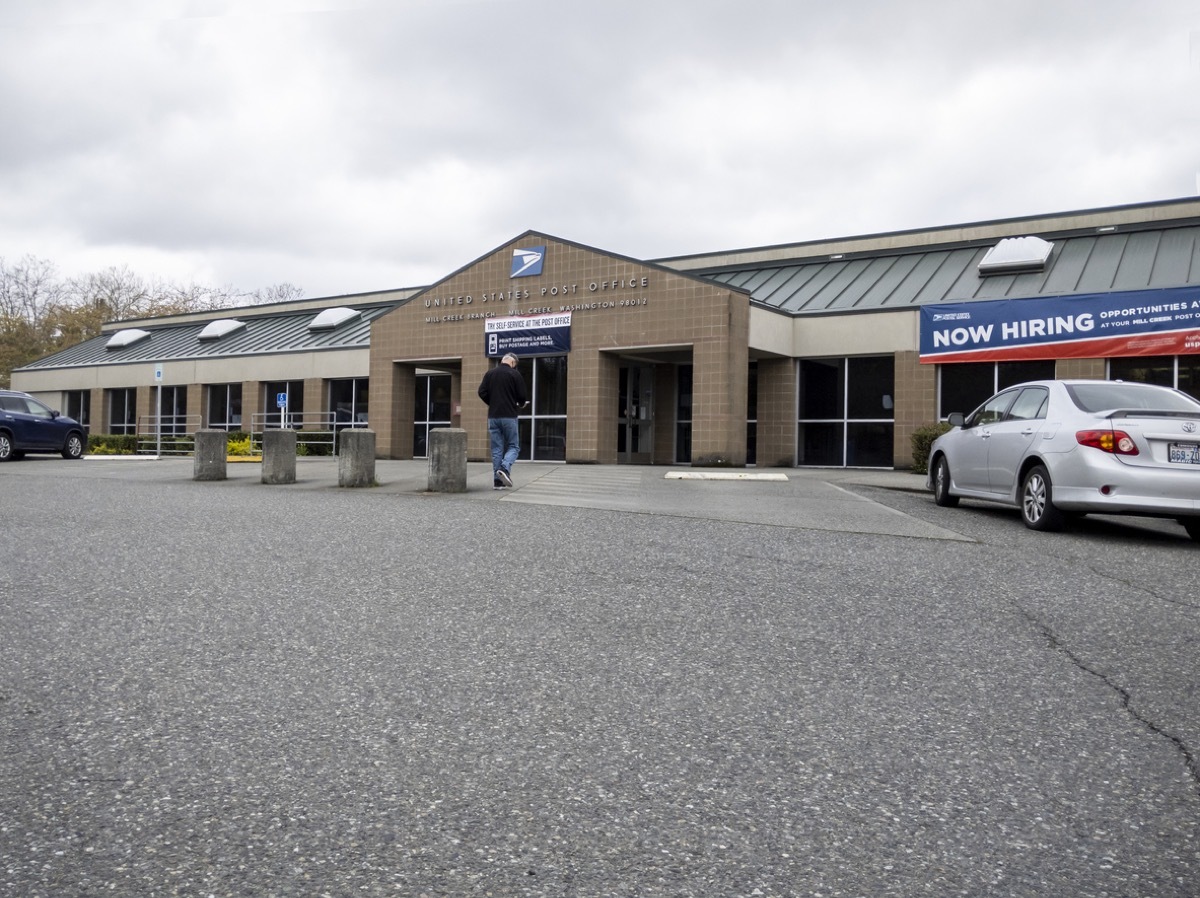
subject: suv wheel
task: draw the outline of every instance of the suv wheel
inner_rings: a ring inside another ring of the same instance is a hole
[[[84,453],[84,444],[82,436],[76,432],[72,432],[68,437],[61,454],[65,459],[78,459],[82,457]]]
[[[12,438],[7,432],[0,431],[0,462],[8,461],[14,457],[14,448]]]

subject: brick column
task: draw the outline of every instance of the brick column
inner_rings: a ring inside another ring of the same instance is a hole
[[[602,369],[612,368],[611,377],[615,378],[616,368],[595,349],[574,351],[569,355],[567,389],[566,460],[570,462],[594,463],[604,461],[603,434],[607,432],[604,401],[601,397]],[[615,430],[612,436],[611,459],[604,463],[616,463],[615,448]],[[615,410],[616,401],[613,397],[609,406]]]
[[[135,429],[140,433],[143,424],[157,413],[157,388],[150,386],[136,386],[135,410]],[[155,432],[152,424],[146,432],[151,433]]]
[[[193,435],[197,430],[204,429],[207,425],[206,392],[202,384],[188,384],[187,389],[186,405],[187,411],[187,416],[186,432]]]
[[[243,432],[250,433],[256,428],[255,416],[261,411],[260,404],[261,383],[257,381],[247,381],[242,383],[241,422],[240,428]],[[257,422],[257,428],[261,433],[261,422]]]
[[[937,423],[937,366],[932,364],[920,365],[918,351],[901,351],[894,355],[894,431],[893,466],[898,469],[912,468],[912,435],[917,428]]]
[[[416,366],[388,361],[372,365],[369,389],[369,427],[377,434],[376,451],[380,458],[407,459],[413,458],[413,417],[416,389]]]
[[[461,402],[462,406],[461,427],[467,431],[467,443],[468,461],[491,462],[491,451],[487,423],[488,407],[478,396],[478,387],[484,376],[491,366],[489,359],[481,355],[470,355],[463,358],[462,362],[461,385],[462,383]]]
[[[324,380],[320,378],[308,378],[303,381],[303,402],[304,414],[302,418],[304,429],[325,429],[331,425],[326,421],[325,414],[328,410],[326,406],[327,395],[324,389]]]
[[[741,344],[739,353],[729,339],[722,337],[697,343],[694,348],[692,464],[704,466],[744,467],[746,448],[746,418],[748,379],[748,356],[746,343]]]
[[[757,467],[793,467],[796,459],[797,420],[796,367],[794,359],[759,359],[758,364],[757,420]]]
[[[652,457],[652,464],[674,464],[675,430],[676,413],[677,409],[676,398],[677,375],[675,366],[666,364],[655,365],[654,390],[654,441]]]
[[[106,403],[107,394],[103,388],[92,388],[90,392],[90,402],[88,426],[89,434],[93,433],[98,434],[107,433],[109,425],[108,410]]]

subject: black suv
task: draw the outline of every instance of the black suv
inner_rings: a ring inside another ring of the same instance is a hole
[[[85,428],[73,419],[62,415],[28,394],[7,390],[0,390],[0,462],[19,459],[29,452],[57,452],[69,460],[83,457],[87,443]]]

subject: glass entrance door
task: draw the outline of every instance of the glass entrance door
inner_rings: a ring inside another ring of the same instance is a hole
[[[625,464],[652,464],[654,392],[654,366],[629,364],[621,366],[619,374],[619,392],[618,462]]]

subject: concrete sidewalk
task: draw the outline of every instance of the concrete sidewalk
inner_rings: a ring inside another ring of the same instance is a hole
[[[455,501],[482,501],[568,507],[806,529],[958,540],[964,536],[898,512],[857,492],[857,486],[924,493],[924,476],[901,471],[852,469],[712,469],[660,466],[619,466],[518,463],[513,470],[514,488],[493,490],[491,466],[486,463],[469,463],[466,493],[429,494],[429,462],[423,460],[377,460],[376,486],[364,491],[374,495],[411,495]],[[229,463],[227,480],[203,486],[212,488],[249,487],[274,490],[338,490],[337,460],[330,458],[299,458],[295,484],[263,485],[258,463]],[[106,476],[190,480],[192,463],[190,458],[134,461],[89,456],[79,473],[103,469]]]

